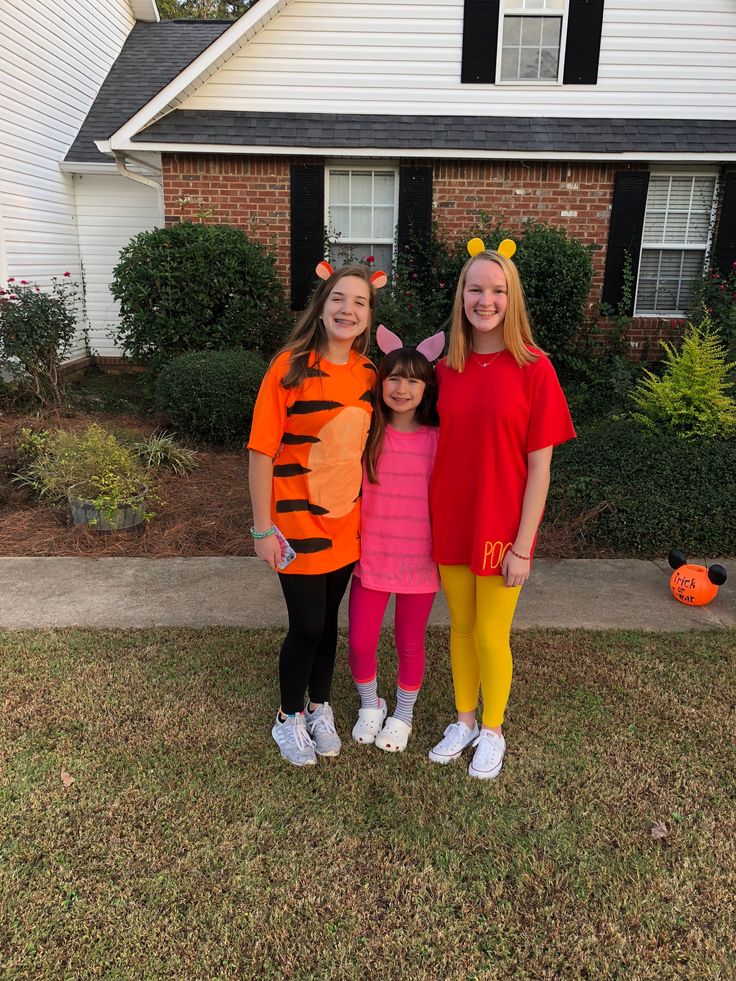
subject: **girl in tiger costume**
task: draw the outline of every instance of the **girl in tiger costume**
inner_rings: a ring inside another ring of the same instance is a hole
[[[316,267],[321,281],[283,349],[274,357],[264,378],[256,401],[249,443],[249,483],[254,520],[251,531],[257,556],[277,571],[288,610],[289,628],[281,649],[279,667],[281,704],[271,733],[283,756],[295,765],[314,765],[317,756],[337,756],[341,747],[329,701],[336,651],[338,609],[360,551],[359,502],[362,472],[361,459],[371,419],[376,370],[366,356],[377,289],[386,284],[386,275],[355,264],[334,271],[325,261]],[[286,539],[293,553],[280,544],[278,533]]]

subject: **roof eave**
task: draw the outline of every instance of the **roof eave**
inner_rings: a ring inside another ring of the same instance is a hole
[[[137,21],[157,23],[161,20],[157,6],[156,0],[130,0],[130,4],[133,15]]]
[[[435,159],[540,160],[556,161],[627,162],[641,161],[683,163],[704,165],[736,162],[736,152],[661,152],[647,151],[625,152],[576,152],[564,150],[484,149],[459,147],[453,148],[399,148],[388,146],[378,147],[302,146],[226,144],[206,144],[145,141],[139,139],[111,147],[112,142],[97,141],[96,145],[103,152],[111,153],[115,150],[145,150],[166,153],[290,156],[370,158],[431,158]]]

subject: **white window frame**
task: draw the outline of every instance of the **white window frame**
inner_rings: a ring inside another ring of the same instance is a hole
[[[706,270],[712,247],[713,234],[719,193],[719,176],[717,171],[711,168],[663,169],[658,168],[650,170],[650,186],[652,178],[695,178],[700,177],[715,178],[714,189],[706,238],[704,243],[678,243],[645,241],[643,231],[639,256],[636,281],[637,285],[633,308],[633,316],[653,318],[683,317],[688,312],[684,309],[674,309],[666,311],[656,311],[639,306],[639,289],[641,281],[641,268],[643,255],[646,250],[671,251],[681,252],[686,251],[703,252],[703,271]],[[643,229],[646,223],[646,202],[645,204]]]
[[[515,86],[532,87],[562,85],[563,81],[566,50],[567,29],[569,14],[569,0],[565,0],[563,10],[524,9],[520,5],[523,0],[501,0],[500,7],[496,62],[496,84],[504,86]],[[557,79],[503,79],[502,74],[504,25],[505,17],[527,17],[548,17],[560,18],[561,22],[560,33],[560,43]]]
[[[371,247],[378,245],[390,245],[392,266],[395,262],[396,231],[398,223],[399,193],[399,167],[397,161],[367,160],[358,159],[354,160],[347,159],[330,161],[325,165],[325,184],[324,225],[327,230],[327,243],[329,251],[329,246],[343,244],[351,246],[355,243],[347,239],[333,239],[330,233],[332,228],[330,213],[330,180],[333,171],[371,170],[374,174],[377,172],[390,173],[394,175],[393,229],[391,238],[374,239],[371,243]],[[387,269],[387,275],[392,271]],[[325,256],[329,260],[329,253]]]

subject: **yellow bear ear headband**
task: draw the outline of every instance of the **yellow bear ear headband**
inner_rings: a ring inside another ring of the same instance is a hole
[[[510,239],[504,239],[495,251],[510,260],[515,253],[517,248],[515,242]],[[487,250],[485,244],[480,238],[473,238],[467,244],[467,250],[472,258]]]

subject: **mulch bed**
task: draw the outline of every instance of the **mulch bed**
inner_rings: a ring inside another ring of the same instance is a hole
[[[165,469],[158,472],[161,501],[153,506],[156,516],[141,528],[130,532],[98,533],[84,526],[73,526],[69,510],[53,508],[36,500],[26,489],[9,482],[16,465],[15,448],[21,427],[80,429],[95,421],[110,429],[136,429],[147,434],[167,428],[166,417],[152,413],[147,415],[70,412],[51,416],[0,415],[0,556],[175,557],[215,556],[251,556],[255,554],[248,530],[253,521],[247,485],[247,452],[207,450],[196,452],[200,466],[190,475],[175,476]],[[548,522],[541,527],[536,555],[540,557],[563,558],[574,556],[584,538],[585,524],[595,515],[586,514],[558,527]]]
[[[162,501],[152,506],[157,515],[140,530],[105,534],[72,525],[68,509],[56,509],[35,500],[27,490],[8,481],[15,467],[15,446],[21,427],[80,429],[95,421],[111,429],[137,429],[147,434],[166,427],[166,419],[154,414],[148,416],[72,413],[56,416],[0,416],[0,556],[188,557],[195,556],[246,556],[254,554],[248,530],[252,522],[247,483],[247,453],[209,450],[196,453],[201,466],[189,475],[175,476],[166,470],[159,471],[159,490]]]

